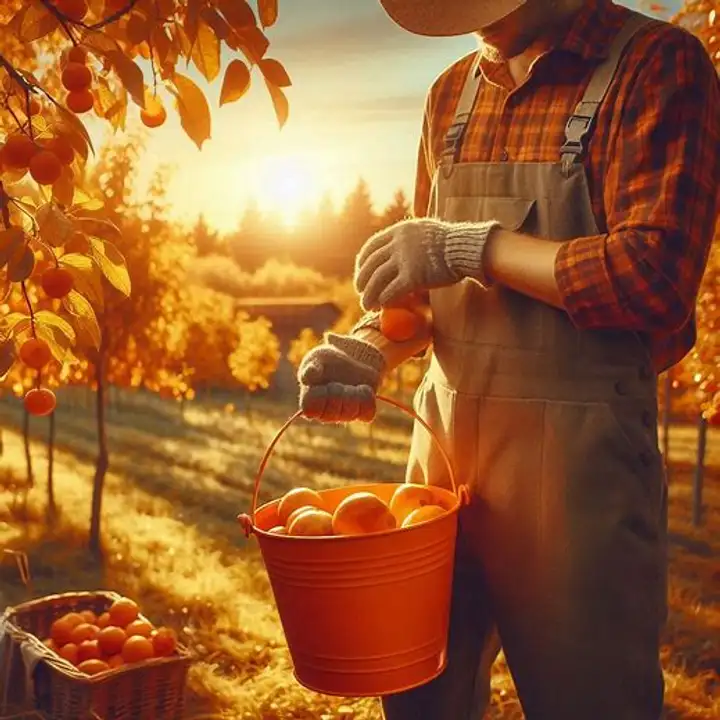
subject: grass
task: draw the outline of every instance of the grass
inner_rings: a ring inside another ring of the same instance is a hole
[[[0,546],[24,550],[29,555],[34,595],[78,589],[110,588],[138,599],[152,620],[176,627],[197,658],[190,676],[191,716],[258,720],[378,720],[376,701],[328,698],[304,690],[292,679],[289,659],[265,571],[255,543],[244,539],[234,517],[248,508],[252,479],[262,451],[293,408],[255,400],[252,418],[211,403],[193,403],[182,418],[176,406],[159,401],[123,396],[123,409],[110,411],[108,430],[112,455],[103,510],[105,557],[100,565],[85,553],[96,434],[89,411],[81,406],[83,394],[61,396],[54,479],[62,517],[50,528],[45,521],[45,421],[32,422],[36,485],[21,502],[25,465],[17,400],[0,403],[4,448],[0,470]],[[707,508],[703,528],[692,528],[690,479],[695,440],[692,428],[673,429],[672,445],[670,614],[663,652],[667,684],[668,718],[720,718],[718,673],[720,669],[720,481],[720,436],[711,435],[705,497]],[[298,424],[280,443],[264,478],[262,501],[298,483],[329,487],[350,482],[402,479],[407,450],[408,426],[393,415],[379,418],[369,443],[367,426],[344,428]],[[513,687],[501,656],[493,674],[493,718],[522,718]],[[0,569],[0,598],[10,604],[27,597],[10,562]]]

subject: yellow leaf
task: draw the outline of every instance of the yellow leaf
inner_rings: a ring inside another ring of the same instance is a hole
[[[109,242],[118,242],[122,240],[122,234],[119,228],[112,222],[108,220],[88,217],[77,217],[76,224],[85,234],[96,237]]]
[[[32,0],[23,11],[16,16],[17,30],[19,39],[24,42],[32,42],[40,39],[46,36],[59,27],[58,19],[53,15],[37,0]]]
[[[13,312],[0,319],[0,327],[4,333],[11,334],[16,334],[21,333],[31,328],[32,323],[31,322],[30,316],[19,312]]]
[[[7,270],[7,275],[10,281],[16,283],[23,282],[29,278],[35,266],[35,257],[31,248],[27,245],[19,247],[8,261]]]
[[[269,41],[261,29],[255,26],[249,26],[233,34],[227,41],[228,45],[233,49],[242,51],[251,63],[256,64],[263,58],[269,47]]]
[[[4,267],[10,259],[20,247],[24,245],[26,240],[24,232],[19,228],[10,228],[0,231],[0,267]]]
[[[68,359],[69,350],[73,343],[61,332],[54,325],[45,324],[36,326],[36,335],[48,344],[51,354],[58,362],[63,363]]]
[[[192,51],[192,59],[194,63],[203,76],[210,82],[216,78],[220,70],[220,41],[211,27],[201,19],[199,22],[197,36]]]
[[[251,77],[250,72],[246,65],[239,59],[234,59],[228,65],[226,69],[220,95],[219,106],[238,100],[246,93],[250,86],[251,82]]]
[[[61,116],[63,129],[67,134],[72,143],[74,148],[87,160],[88,156],[88,149],[94,154],[94,148],[90,137],[84,125],[75,114],[69,111],[64,106],[56,105],[54,110]]]
[[[261,24],[266,28],[274,25],[277,20],[278,14],[278,0],[258,0],[258,7]]]
[[[65,206],[72,206],[75,190],[75,179],[71,169],[65,166],[62,169],[60,178],[53,184],[52,191],[53,199],[58,203]]]
[[[227,22],[218,12],[215,8],[207,7],[202,9],[201,14],[202,19],[212,28],[216,35],[221,40],[225,40],[230,34],[231,30]]]
[[[124,258],[118,250],[110,243],[105,242],[92,236],[90,239],[93,252],[93,256],[107,280],[112,285],[122,294],[126,297],[130,295],[131,287],[131,283]]]
[[[289,115],[289,104],[287,99],[282,90],[266,81],[267,88],[270,94],[273,105],[280,128],[284,127]]]
[[[88,300],[75,290],[72,290],[63,300],[63,306],[73,317],[74,322],[80,331],[91,339],[92,343],[96,349],[99,348],[101,340],[101,333],[95,312]]]
[[[291,86],[291,81],[283,65],[277,60],[270,58],[259,61],[259,67],[265,78],[269,83],[279,88]]]
[[[132,98],[135,103],[140,107],[144,107],[145,85],[142,71],[137,64],[120,51],[111,51],[107,53],[107,57],[121,82]]]
[[[39,208],[36,213],[36,220],[41,238],[48,244],[54,247],[59,247],[65,244],[70,235],[73,231],[73,224],[65,214],[55,205],[51,203],[47,203]]]
[[[127,113],[127,97],[126,93],[121,93],[120,96],[116,95],[111,88],[107,78],[98,75],[95,91],[96,103],[95,107],[98,114],[109,121],[114,130],[121,130],[125,128]]]
[[[210,138],[211,120],[209,106],[205,97],[200,88],[189,78],[180,74],[175,74],[174,79],[176,93],[170,88],[176,98],[176,104],[182,127],[193,142],[201,149],[204,142]]]
[[[60,257],[59,264],[70,272],[73,278],[73,288],[87,298],[96,311],[102,312],[104,308],[104,298],[100,270],[92,258],[80,254],[72,253]]]
[[[35,313],[35,322],[36,326],[43,326],[52,327],[67,338],[70,344],[74,343],[76,335],[74,329],[68,322],[52,311],[46,310],[40,310]]]
[[[76,190],[74,201],[75,206],[83,208],[84,210],[91,211],[101,210],[104,206],[103,202],[97,198],[90,197],[84,192],[80,190]]]

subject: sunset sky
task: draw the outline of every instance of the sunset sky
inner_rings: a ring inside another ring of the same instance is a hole
[[[278,131],[270,100],[258,73],[254,87],[242,100],[218,109],[218,98],[222,75],[209,87],[193,70],[190,74],[207,92],[213,114],[212,138],[200,153],[181,129],[175,113],[170,113],[166,126],[148,133],[147,152],[143,165],[143,181],[160,162],[173,164],[176,169],[168,192],[176,219],[192,221],[202,212],[209,224],[223,231],[235,230],[247,200],[253,196],[263,208],[276,210],[281,206],[283,218],[290,223],[300,209],[316,204],[327,191],[338,205],[361,176],[368,182],[377,209],[385,205],[399,186],[411,194],[424,97],[432,81],[447,65],[476,46],[472,37],[449,39],[420,38],[400,30],[384,14],[376,0],[280,0],[279,23],[268,31],[271,44],[269,55],[282,61],[294,84],[289,90],[290,118],[284,130]],[[671,11],[679,6],[678,0],[672,0]],[[137,113],[131,109],[134,127]]]

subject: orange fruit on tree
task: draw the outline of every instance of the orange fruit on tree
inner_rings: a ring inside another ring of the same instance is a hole
[[[141,109],[140,114],[141,123],[150,128],[155,128],[161,126],[166,121],[167,113],[165,108],[160,100],[155,96],[151,94],[147,94],[145,98],[145,107]]]
[[[321,509],[325,509],[325,502],[318,492],[308,488],[300,487],[288,491],[279,502],[277,511],[278,515],[279,523],[287,526],[287,522],[291,514],[296,510],[304,506],[309,506]]]
[[[97,636],[99,629],[94,625],[84,622],[74,627],[71,633],[70,641],[79,646],[82,643],[87,640],[92,640]]]
[[[410,527],[433,519],[445,514],[446,512],[445,508],[438,505],[427,505],[416,509],[409,513],[402,523],[402,527]]]
[[[72,643],[67,643],[58,649],[58,655],[74,665],[77,665],[78,661],[78,649],[76,645]]]
[[[49,415],[55,410],[56,404],[56,397],[52,390],[45,388],[33,388],[27,392],[24,398],[24,407],[30,415],[41,417]]]
[[[65,136],[59,135],[49,140],[45,143],[46,148],[52,151],[58,158],[61,164],[67,166],[73,163],[75,156],[75,151],[70,141]]]
[[[398,525],[396,519],[385,502],[375,495],[369,492],[362,491],[351,494],[340,502],[334,512],[332,521],[333,529],[336,535],[355,535],[383,531],[393,529]]]
[[[108,611],[111,624],[123,628],[127,627],[131,623],[138,618],[139,612],[139,607],[134,601],[128,598],[121,598],[114,602]]]
[[[105,612],[100,615],[97,620],[97,626],[101,629],[108,627],[111,623],[110,622],[110,618],[109,613]]]
[[[151,639],[155,657],[166,657],[170,656],[176,651],[178,644],[177,635],[172,628],[162,627],[154,632]]]
[[[73,91],[68,92],[66,98],[66,104],[68,109],[77,114],[81,114],[90,111],[94,105],[94,97],[92,93],[88,88],[83,90]]]
[[[405,342],[417,336],[422,328],[425,319],[418,313],[403,307],[383,307],[380,312],[380,331],[384,337],[393,342]]]
[[[88,5],[86,0],[55,0],[55,5],[58,11],[70,20],[77,22],[82,21],[88,12]]]
[[[291,536],[329,536],[333,534],[333,516],[327,511],[316,508],[307,508],[296,515],[287,528],[287,534]]]
[[[62,72],[61,81],[64,87],[69,91],[80,91],[88,89],[92,83],[92,72],[89,67],[82,62],[69,61]]]
[[[9,135],[3,147],[2,156],[3,162],[8,168],[19,169],[28,168],[32,158],[39,149],[27,135],[20,133]]]
[[[52,185],[62,176],[62,165],[56,154],[52,150],[43,149],[33,155],[29,164],[29,170],[32,177],[39,185]]]
[[[47,296],[56,299],[61,299],[70,293],[73,288],[73,278],[70,272],[64,268],[60,267],[51,267],[42,274],[41,279],[41,285],[43,290]]]
[[[145,620],[137,619],[128,624],[125,629],[127,637],[134,636],[150,637],[154,629],[150,622]]]
[[[86,49],[79,45],[75,45],[68,50],[67,57],[68,62],[74,62],[84,64],[87,62],[87,53]]]
[[[93,659],[88,659],[79,663],[77,669],[89,675],[96,675],[109,670],[110,668],[107,662],[98,658],[91,658]]]
[[[99,645],[97,639],[90,639],[84,641],[77,646],[78,658],[78,662],[82,662],[91,659],[99,659],[103,656]]]
[[[42,109],[42,105],[38,99],[32,96],[29,101],[24,103],[23,107],[23,111],[31,116],[38,115]]]
[[[39,370],[46,366],[52,358],[52,354],[48,343],[39,338],[28,338],[21,346],[19,350],[19,356],[22,362],[28,367],[32,369]]]
[[[108,658],[107,663],[110,669],[114,669],[120,667],[125,664],[125,662],[121,654],[117,654]]]
[[[421,507],[431,505],[437,505],[437,501],[431,489],[426,486],[412,483],[406,483],[395,490],[389,504],[390,510],[396,518],[398,523],[402,523],[407,516],[413,511]]]
[[[120,653],[127,638],[127,633],[122,628],[115,626],[108,626],[101,629],[97,636],[98,644],[103,654],[107,656],[115,655]]]
[[[123,658],[126,663],[135,663],[144,661],[154,657],[154,650],[153,645],[150,639],[136,635],[128,638],[124,644],[121,653]]]

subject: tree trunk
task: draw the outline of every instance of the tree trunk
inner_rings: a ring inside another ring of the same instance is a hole
[[[93,481],[92,503],[90,529],[89,548],[92,553],[97,556],[101,555],[101,521],[102,503],[105,479],[109,466],[109,456],[107,444],[106,423],[106,398],[105,355],[106,349],[102,341],[95,363],[95,374],[97,386],[96,399],[96,415],[98,450],[95,473]]]
[[[26,465],[26,476],[28,489],[34,486],[34,479],[30,441],[30,416],[26,409],[23,412],[23,436]]]
[[[55,501],[54,486],[54,454],[55,432],[55,413],[52,412],[49,417],[47,460],[47,516],[49,521],[54,520],[57,514],[57,510]]]
[[[702,502],[705,462],[708,424],[704,417],[700,416],[698,424],[698,435],[697,458],[693,483],[692,518],[693,525],[696,527],[700,526],[702,521]]]

